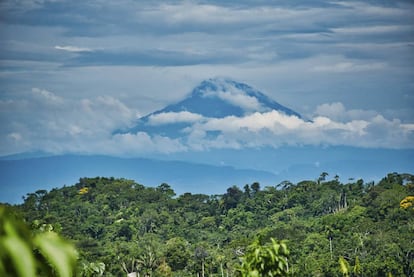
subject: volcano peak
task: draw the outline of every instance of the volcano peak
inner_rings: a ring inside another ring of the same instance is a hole
[[[144,131],[150,133],[154,131],[159,134],[166,135],[174,133],[174,137],[180,136],[179,131],[184,127],[192,124],[204,118],[223,118],[231,116],[241,117],[258,112],[262,113],[274,110],[287,115],[302,118],[300,114],[276,102],[258,90],[244,83],[237,82],[231,79],[219,77],[220,78],[213,78],[203,81],[197,86],[192,91],[185,99],[148,115],[140,119],[137,126],[126,132],[135,132]]]

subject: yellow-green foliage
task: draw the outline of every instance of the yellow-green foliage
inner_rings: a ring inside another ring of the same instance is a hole
[[[400,206],[400,207],[404,209],[409,209],[407,208],[413,207],[414,210],[413,204],[414,206],[414,196],[408,196],[406,197],[402,200],[401,199]]]
[[[87,194],[89,192],[89,188],[88,187],[84,187],[80,189],[78,193],[79,193],[79,195]]]
[[[350,266],[349,264],[343,256],[340,256],[339,259],[340,270],[344,277],[345,276],[349,276],[350,270]]]

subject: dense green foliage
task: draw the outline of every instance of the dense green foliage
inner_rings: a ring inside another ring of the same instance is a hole
[[[255,240],[252,244],[247,247],[246,252],[241,259],[242,264],[239,270],[242,277],[268,277],[289,276],[289,265],[288,261],[289,255],[289,251],[285,243],[283,242],[280,243],[271,238],[271,243],[266,245],[262,245],[259,240]]]
[[[276,186],[261,188],[259,183],[247,185],[242,189],[235,186],[228,188],[226,194],[213,196],[187,193],[177,196],[167,183],[154,188],[146,187],[130,180],[109,178],[83,178],[75,185],[47,191],[41,190],[27,195],[23,204],[17,207],[28,223],[51,224],[64,236],[75,243],[81,258],[80,264],[89,269],[91,277],[102,273],[108,276],[122,276],[129,272],[139,272],[141,276],[239,276],[241,263],[250,254],[248,246],[255,241],[261,246],[272,239],[285,240],[291,254],[281,268],[287,267],[293,276],[385,276],[414,276],[414,213],[409,196],[414,196],[414,175],[392,173],[376,184],[350,180],[342,184],[337,176],[330,180],[325,172],[315,181],[304,181],[294,184],[286,181]]]

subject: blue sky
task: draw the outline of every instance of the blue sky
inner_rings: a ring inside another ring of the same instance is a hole
[[[131,1],[2,0],[0,6],[0,155],[40,150],[58,153],[79,152],[122,154],[132,151],[138,155],[143,150],[170,152],[188,150],[189,146],[164,138],[140,134],[132,137],[114,138],[113,131],[131,126],[137,118],[184,98],[201,81],[212,77],[221,76],[248,83],[282,104],[310,118],[324,118],[330,121],[323,131],[320,127],[312,129],[317,135],[311,137],[312,144],[346,143],[347,137],[335,130],[352,126],[369,126],[362,130],[369,135],[348,141],[349,145],[368,147],[399,148],[413,148],[414,108],[414,4],[410,1]],[[287,123],[287,129],[295,129],[284,138],[279,135],[280,145],[296,137],[295,143],[302,144],[310,141],[309,135],[303,135],[304,129],[296,129]],[[238,147],[249,145],[249,139],[244,139]],[[306,126],[301,123],[290,123],[296,126]],[[269,114],[261,116],[276,119]]]

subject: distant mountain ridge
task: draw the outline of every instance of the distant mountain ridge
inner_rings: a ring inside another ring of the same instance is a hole
[[[361,178],[367,181],[377,181],[389,172],[413,173],[412,158],[414,154],[414,150],[376,149],[366,149],[346,147],[333,147],[329,148],[309,147],[294,148],[290,147],[284,147],[277,149],[259,149],[211,151],[170,155],[150,158],[124,158],[103,156],[67,155],[34,157],[21,154],[0,158],[0,172],[2,176],[0,183],[0,202],[19,203],[25,194],[40,189],[48,189],[73,184],[83,177],[112,177],[132,179],[147,186],[157,186],[164,182],[172,185],[178,194],[186,192],[212,194],[220,194],[228,187],[234,185],[241,187],[248,183],[259,182],[264,187],[268,185],[273,186],[284,180],[295,182],[306,179],[315,180],[321,172],[328,172],[330,178],[338,174],[341,179],[345,181],[349,178]]]
[[[3,192],[0,196],[0,202],[16,203],[21,201],[23,195],[41,189],[49,189],[75,183],[82,177],[95,177],[100,176],[133,179],[142,184],[149,186],[157,186],[162,183],[167,183],[173,186],[179,194],[187,192],[213,194],[225,193],[224,188],[234,185],[244,185],[245,183],[260,182],[264,184],[271,184],[277,177],[273,174],[264,170],[244,169],[239,169],[229,166],[219,166],[183,161],[165,161],[153,159],[137,158],[121,158],[95,155],[91,156],[83,155],[60,155],[47,157],[15,159],[11,156],[7,159],[0,160],[0,172],[2,176],[0,183],[0,188]]]

